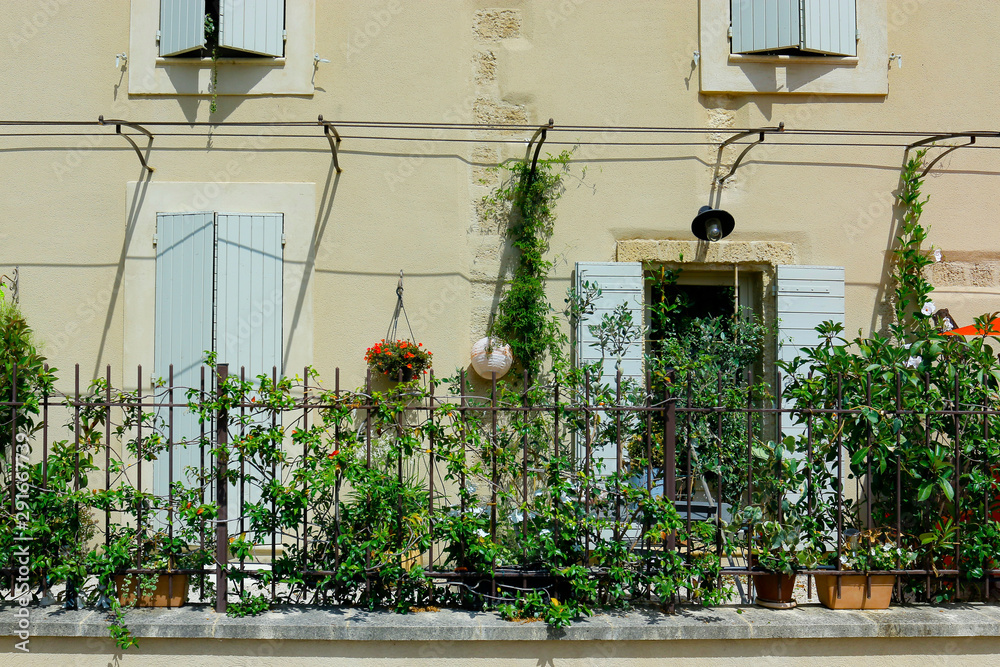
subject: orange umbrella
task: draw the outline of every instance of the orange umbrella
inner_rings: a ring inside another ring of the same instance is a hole
[[[995,318],[989,323],[989,328],[986,332],[976,325],[970,325],[963,327],[954,329],[943,333],[945,335],[982,336],[985,335],[1000,335],[1000,318]]]

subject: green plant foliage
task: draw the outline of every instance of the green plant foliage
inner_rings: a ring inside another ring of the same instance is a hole
[[[555,218],[555,204],[564,191],[563,177],[567,170],[572,153],[565,151],[557,156],[538,161],[536,172],[532,174],[530,164],[522,161],[508,161],[496,167],[506,175],[502,184],[483,200],[491,214],[508,222],[508,233],[518,254],[518,262],[512,279],[498,306],[493,331],[510,345],[516,359],[532,377],[539,377],[547,355],[558,356],[561,352],[558,323],[551,317],[551,308],[545,293],[546,281],[553,262],[546,258]]]
[[[990,464],[997,461],[1000,424],[995,417],[944,415],[941,411],[995,406],[1000,391],[1000,365],[987,337],[941,336],[934,324],[933,286],[927,281],[925,268],[936,260],[924,245],[929,236],[920,219],[926,199],[921,198],[922,151],[905,165],[899,194],[900,224],[893,265],[895,317],[886,336],[876,334],[845,339],[842,326],[828,322],[818,328],[823,341],[783,367],[795,376],[785,395],[797,401],[800,422],[809,423],[813,435],[814,481],[810,501],[825,517],[828,539],[837,524],[836,499],[842,490],[836,475],[837,442],[842,440],[846,457],[844,465],[855,479],[868,481],[868,502],[845,499],[843,525],[870,537],[842,545],[841,565],[864,569],[904,565],[912,560],[927,570],[959,569],[964,591],[957,591],[953,583],[915,578],[908,583],[910,590],[931,600],[949,599],[981,590],[983,571],[995,567],[1000,546],[1000,480]],[[849,408],[853,414],[809,413],[809,408]],[[993,315],[976,320],[984,332]],[[805,452],[805,442],[798,442],[799,451]]]

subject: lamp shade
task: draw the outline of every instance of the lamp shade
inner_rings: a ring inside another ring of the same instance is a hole
[[[499,378],[506,374],[512,366],[513,356],[510,346],[495,338],[486,337],[481,339],[472,346],[471,359],[473,368],[477,374],[486,379],[490,379],[493,372]]]
[[[735,227],[734,217],[726,211],[719,209],[713,209],[708,206],[703,206],[692,222],[691,229],[693,234],[698,238],[705,241],[714,242],[729,235]]]

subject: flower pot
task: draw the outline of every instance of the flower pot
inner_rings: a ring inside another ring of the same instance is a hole
[[[795,575],[777,574],[761,574],[753,576],[757,605],[773,608],[791,608],[795,606],[794,597]]]
[[[841,596],[837,597],[837,575],[816,575],[815,578],[817,591],[820,602],[826,607],[832,609],[887,609],[891,601],[892,593],[895,583],[896,575],[870,575],[871,591],[869,596],[866,584],[867,577],[862,574],[841,576]]]
[[[156,589],[150,594],[144,594],[136,601],[136,590],[139,586],[141,575],[114,575],[115,588],[118,595],[120,604],[124,606],[134,603],[138,607],[180,607],[187,601],[188,587],[188,574],[158,574]]]
[[[412,380],[414,376],[414,371],[409,368],[403,368],[401,374],[398,372],[391,374],[384,374],[388,379],[395,382],[397,381],[408,382]]]

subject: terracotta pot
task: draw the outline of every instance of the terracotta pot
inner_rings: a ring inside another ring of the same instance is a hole
[[[759,601],[770,603],[787,604],[793,602],[795,575],[777,574],[761,574],[753,577],[756,596]]]
[[[841,594],[839,600],[837,596],[837,575],[817,575],[815,577],[817,591],[820,602],[826,607],[832,609],[887,609],[890,605],[893,589],[895,585],[895,575],[871,575],[871,592],[870,597],[868,594],[865,575],[841,575]]]
[[[180,607],[187,601],[188,585],[188,574],[162,574],[158,576],[156,588],[151,594],[143,594],[136,603],[136,607]],[[140,575],[115,575],[114,580],[120,604],[124,606],[130,604],[135,601]]]

